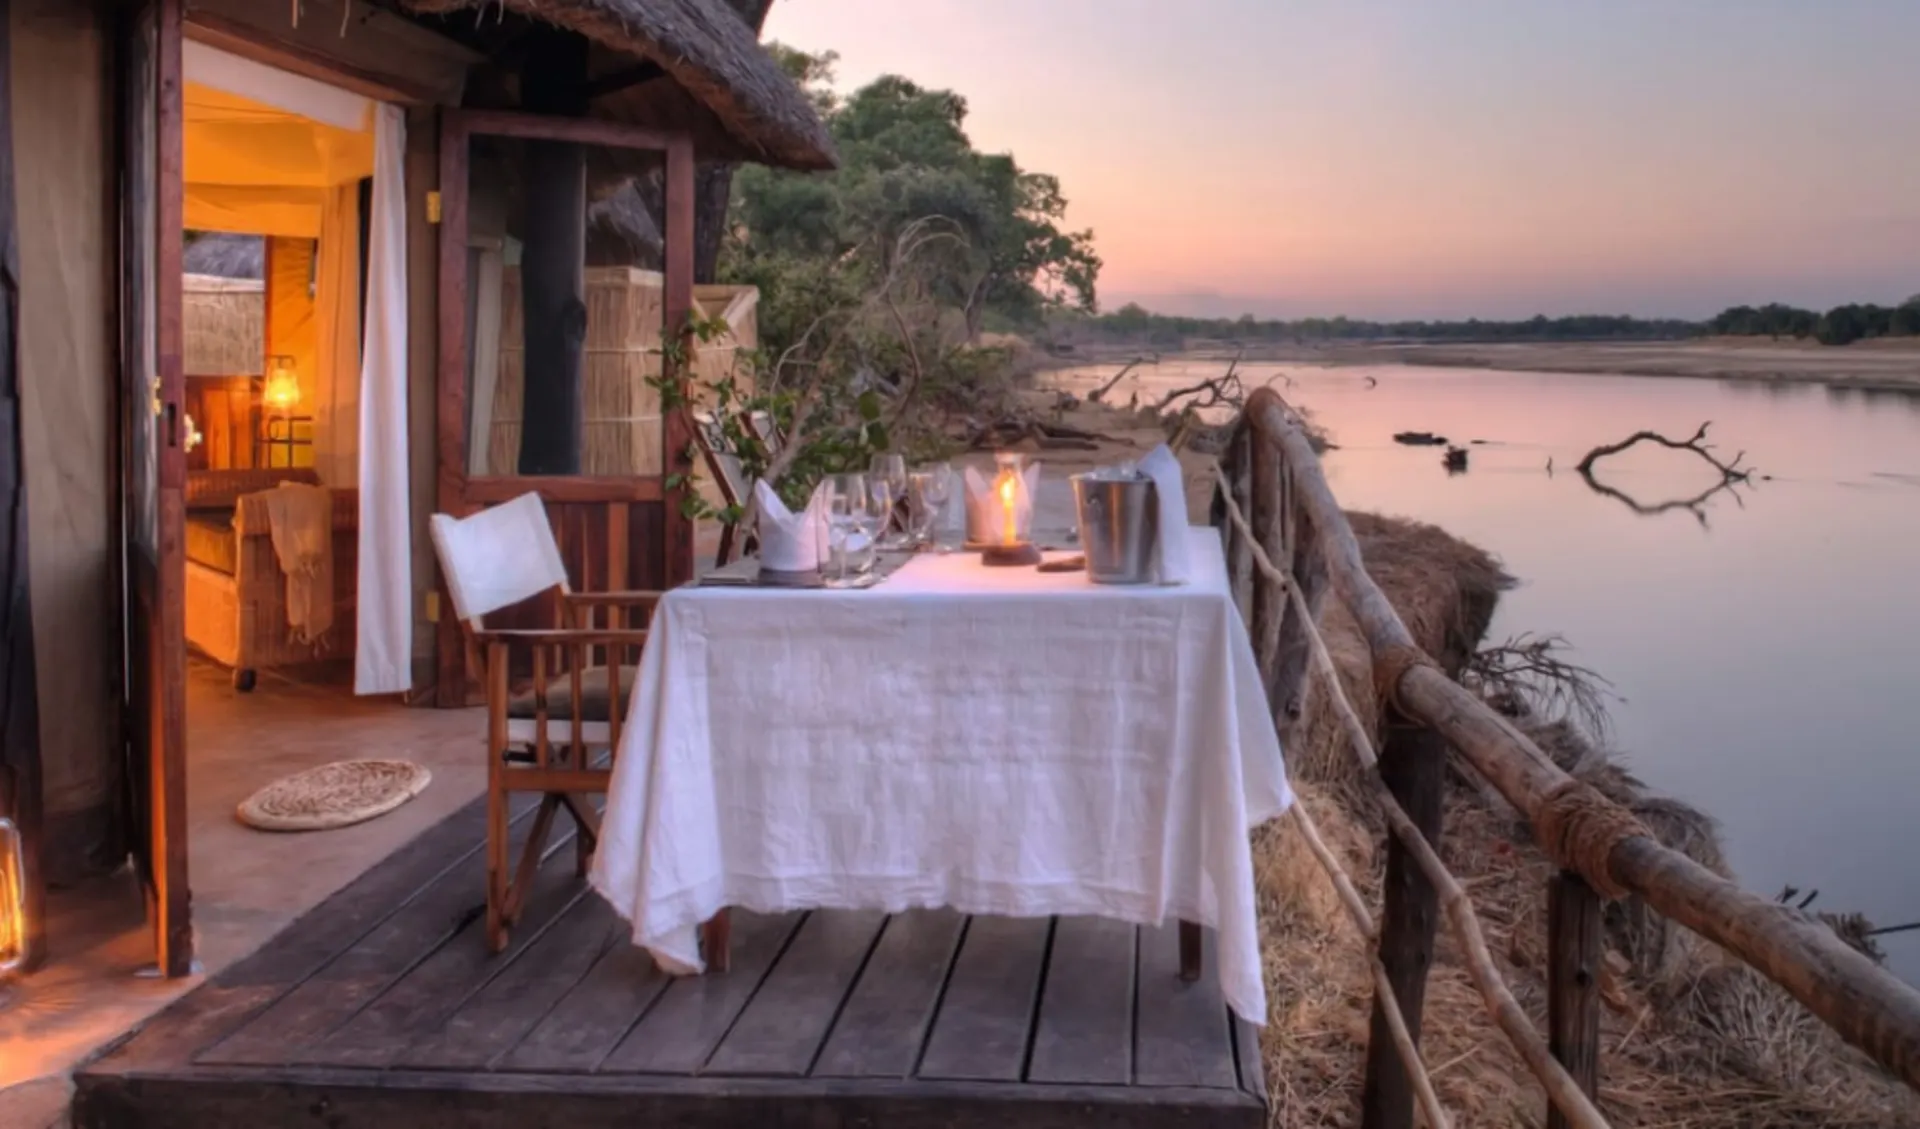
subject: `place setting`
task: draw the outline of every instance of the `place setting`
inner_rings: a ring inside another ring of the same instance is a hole
[[[765,480],[755,481],[750,498],[759,551],[701,576],[697,586],[813,590],[866,590],[878,587],[918,559],[931,558],[1001,572],[1024,570],[1052,576],[1081,573],[1091,585],[1180,584],[1188,574],[1186,537],[1160,534],[1188,528],[1179,462],[1163,444],[1142,459],[1102,466],[1067,476],[1072,498],[1071,524],[1046,536],[1037,531],[1044,464],[1017,452],[997,452],[989,469],[941,462],[913,466],[899,453],[875,455],[867,471],[830,474],[816,484],[803,508],[793,509]]]

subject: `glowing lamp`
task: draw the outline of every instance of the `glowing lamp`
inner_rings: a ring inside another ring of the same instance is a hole
[[[981,546],[983,564],[991,566],[1031,565],[1039,563],[1042,554],[1029,538],[1033,509],[1032,485],[1039,467],[1023,468],[1018,453],[1001,453],[995,455],[996,473],[985,501],[991,520],[991,534]]]
[[[23,847],[20,833],[12,821],[0,817],[0,977],[19,970],[25,962],[27,933]]]
[[[277,356],[272,359],[271,369],[267,378],[263,399],[270,409],[281,414],[289,414],[299,403],[301,396],[296,366],[293,358],[288,356]]]
[[[190,414],[183,415],[185,436],[184,443],[184,449],[190,452],[204,441],[204,434],[199,430]]]

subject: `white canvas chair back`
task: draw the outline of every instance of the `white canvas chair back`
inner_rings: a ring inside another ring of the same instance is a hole
[[[762,445],[768,458],[773,459],[778,457],[783,446],[770,413],[763,411],[753,411],[747,414],[746,419],[749,428]]]
[[[716,483],[727,506],[741,506],[747,499],[748,487],[739,454],[727,435],[721,421],[710,412],[699,411],[692,413],[696,438],[716,479]]]
[[[436,513],[430,520],[430,532],[457,616],[477,629],[483,616],[557,587],[567,592],[568,578],[544,508],[537,494],[531,492],[462,519]]]

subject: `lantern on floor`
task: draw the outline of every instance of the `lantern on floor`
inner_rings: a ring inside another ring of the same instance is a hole
[[[1040,562],[1041,554],[1030,538],[1039,467],[1037,463],[1023,466],[1022,457],[1016,453],[997,453],[995,457],[995,474],[984,490],[969,490],[969,538],[982,553],[982,563],[991,566],[1031,565]]]
[[[263,397],[266,406],[273,412],[284,415],[290,414],[299,403],[301,395],[295,359],[285,355],[272,357]]]
[[[24,853],[21,835],[11,820],[0,818],[0,978],[17,970],[25,963],[27,936],[25,893]]]

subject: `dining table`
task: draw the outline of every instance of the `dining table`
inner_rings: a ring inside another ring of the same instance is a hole
[[[1085,572],[985,566],[977,552],[920,552],[866,589],[688,585],[665,593],[654,612],[621,732],[590,880],[664,969],[688,975],[703,972],[697,926],[726,907],[769,913],[817,909],[901,910],[943,907],[981,916],[1094,915],[1152,927],[1174,919],[1211,927],[1218,937],[1211,966],[1230,1009],[1256,1026],[1266,1018],[1251,832],[1293,803],[1274,721],[1229,580],[1218,530],[1189,526],[1191,572],[1181,584],[1097,585]]]

